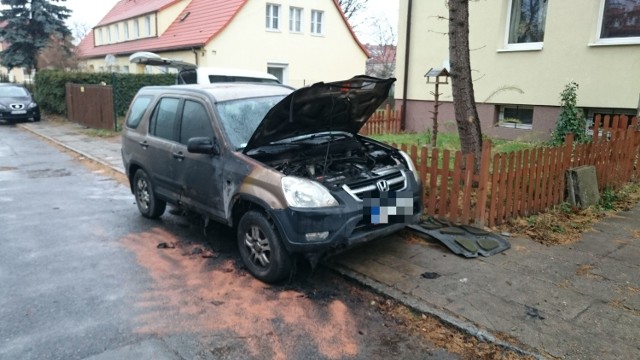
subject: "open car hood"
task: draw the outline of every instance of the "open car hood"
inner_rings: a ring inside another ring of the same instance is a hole
[[[294,91],[274,106],[267,114],[251,137],[244,149],[245,153],[258,147],[289,138],[323,132],[347,132],[355,134],[361,129],[370,117],[387,98],[391,85],[395,82],[396,78],[382,79],[361,75],[348,80],[326,83],[322,82]]]

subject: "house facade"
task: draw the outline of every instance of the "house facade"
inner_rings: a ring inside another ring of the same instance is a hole
[[[164,57],[190,62],[202,67],[232,67],[272,73],[284,83],[296,88],[320,81],[338,80],[364,73],[368,54],[364,46],[360,43],[334,0],[120,0],[79,45],[78,52],[86,71],[111,71],[137,73],[159,71],[150,67],[129,63],[128,56],[139,51],[155,52]]]
[[[475,96],[484,134],[501,138],[546,139],[554,128],[560,111],[559,105],[560,93],[570,81],[579,83],[578,105],[584,109],[589,121],[597,114],[637,114],[640,96],[640,0],[565,0],[559,1],[537,0],[470,1],[470,53]],[[448,9],[445,1],[422,1],[400,0],[400,15],[396,99],[406,104],[405,128],[412,131],[423,131],[431,126],[431,112],[433,108],[433,85],[426,83],[425,73],[431,68],[448,67],[450,63],[448,48]],[[450,86],[440,86],[439,124],[444,131],[456,131]]]

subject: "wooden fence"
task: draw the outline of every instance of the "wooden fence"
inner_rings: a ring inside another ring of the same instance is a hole
[[[360,131],[360,134],[365,135],[376,135],[398,133],[401,131],[401,114],[402,109],[395,110],[391,110],[391,106],[387,104],[384,110],[377,110],[369,119]]]
[[[484,140],[480,169],[475,174],[472,155],[463,156],[460,150],[454,153],[448,150],[431,149],[424,147],[402,145],[401,149],[408,152],[419,171],[425,191],[423,199],[426,214],[457,223],[495,226],[516,217],[536,214],[565,201],[565,176],[568,169],[584,165],[595,165],[599,189],[616,188],[627,182],[640,180],[640,135],[637,118],[604,116],[596,118],[592,143],[574,145],[573,136],[568,134],[564,145],[557,147],[544,147],[491,155],[491,141]],[[603,120],[604,126],[598,125]]]
[[[95,85],[86,85],[67,83],[66,88],[67,116],[69,120],[91,128],[113,130],[115,129],[115,121],[113,99],[113,91],[111,86]]]

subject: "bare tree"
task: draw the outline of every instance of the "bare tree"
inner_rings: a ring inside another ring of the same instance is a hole
[[[367,74],[382,78],[387,78],[391,77],[395,74],[396,60],[396,54],[397,34],[394,27],[390,24],[386,18],[379,18],[377,19],[372,19],[370,26],[373,32],[372,38],[376,40],[374,44],[367,44],[367,48],[370,53],[371,57],[367,62]]]
[[[355,21],[359,14],[364,11],[367,7],[368,0],[335,0],[338,4],[342,10],[346,18],[349,22],[352,28],[356,28],[358,24]]]
[[[77,69],[78,65],[78,61],[74,51],[74,46],[71,42],[71,38],[70,36],[65,39],[53,36],[48,46],[43,49],[38,56],[38,63],[41,69],[57,69],[70,70]]]
[[[76,45],[80,43],[86,36],[90,31],[91,30],[91,26],[89,24],[81,22],[74,22],[71,26],[71,32],[73,39],[73,44]]]
[[[455,111],[455,117],[463,154],[473,153],[475,168],[479,170],[482,147],[482,137],[481,126],[476,106],[471,71],[469,49],[469,0],[448,0],[449,14],[449,52],[451,72],[453,103]]]

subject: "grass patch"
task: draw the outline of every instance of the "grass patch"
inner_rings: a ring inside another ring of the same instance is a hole
[[[374,135],[368,136],[376,140],[390,144],[394,143],[398,145],[404,144],[408,147],[415,145],[419,146],[430,145],[431,141],[431,131],[427,131],[420,133],[408,133],[392,134]],[[504,153],[534,148],[543,144],[538,143],[518,141],[495,139],[489,138],[492,142],[492,153]],[[461,150],[460,141],[458,134],[446,133],[438,134],[437,149],[445,149],[453,151]]]
[[[87,129],[85,132],[86,135],[93,137],[104,138],[108,138],[120,135],[120,132],[118,132],[113,130],[99,129]]]

